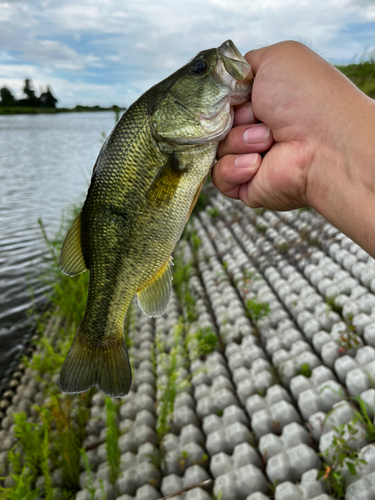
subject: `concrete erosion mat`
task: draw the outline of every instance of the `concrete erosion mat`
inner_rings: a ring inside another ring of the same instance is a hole
[[[155,500],[163,498],[178,500],[260,500],[271,498],[278,500],[323,500],[340,497],[329,481],[334,472],[340,475],[346,499],[375,500],[375,449],[371,432],[374,421],[375,384],[375,262],[365,251],[312,210],[281,212],[252,209],[216,194],[211,196],[209,206],[192,219],[188,238],[178,246],[182,261],[192,263],[188,291],[193,300],[194,315],[190,315],[174,290],[166,314],[154,320],[143,315],[135,303],[129,332],[134,380],[131,392],[117,404],[121,471],[115,484],[111,482],[105,442],[106,418],[103,393],[92,395],[84,444],[92,474],[95,495],[87,489],[88,473],[83,463],[77,500],[106,498],[110,500]],[[8,451],[17,444],[12,414],[23,411],[32,422],[40,417],[34,406],[43,403],[43,385],[32,370],[20,364],[9,380],[0,401],[0,465],[5,486],[11,484]],[[171,377],[176,391],[172,399],[173,408],[164,421],[166,432],[160,437],[156,430]],[[212,353],[197,352],[198,332],[212,332],[218,340]],[[62,478],[60,469],[51,469],[55,498],[61,498]],[[185,318],[185,330],[177,326],[182,313]],[[344,453],[341,465],[337,457],[339,453]],[[38,483],[43,492],[43,477]]]

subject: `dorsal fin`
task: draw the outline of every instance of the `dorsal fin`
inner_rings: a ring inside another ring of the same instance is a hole
[[[167,307],[172,289],[172,275],[171,266],[173,265],[171,256],[167,262],[157,274],[141,289],[137,293],[138,303],[142,311],[149,317],[157,317],[162,315]]]
[[[82,212],[80,212],[67,234],[63,244],[59,260],[59,267],[61,271],[69,276],[73,276],[85,272],[87,268],[82,252],[81,237],[81,216]]]

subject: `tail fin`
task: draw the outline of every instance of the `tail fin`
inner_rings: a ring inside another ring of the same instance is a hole
[[[124,337],[112,340],[100,346],[95,346],[90,340],[83,330],[83,324],[81,323],[78,328],[71,347],[60,374],[60,387],[63,392],[70,393],[78,393],[83,392],[95,386],[106,394],[113,397],[123,397],[129,392],[132,381],[132,377],[128,354]]]

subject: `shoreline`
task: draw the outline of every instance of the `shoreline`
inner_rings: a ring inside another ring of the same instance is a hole
[[[74,108],[45,108],[23,107],[2,107],[0,104],[0,116],[28,115],[51,114],[72,113],[95,112],[122,112],[126,110],[126,107],[122,108],[115,106],[110,107],[92,106],[77,106]]]

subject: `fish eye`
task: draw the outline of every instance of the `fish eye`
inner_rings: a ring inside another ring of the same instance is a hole
[[[189,73],[192,75],[197,76],[201,75],[205,73],[208,67],[206,62],[202,59],[195,59],[190,65],[189,69]]]

